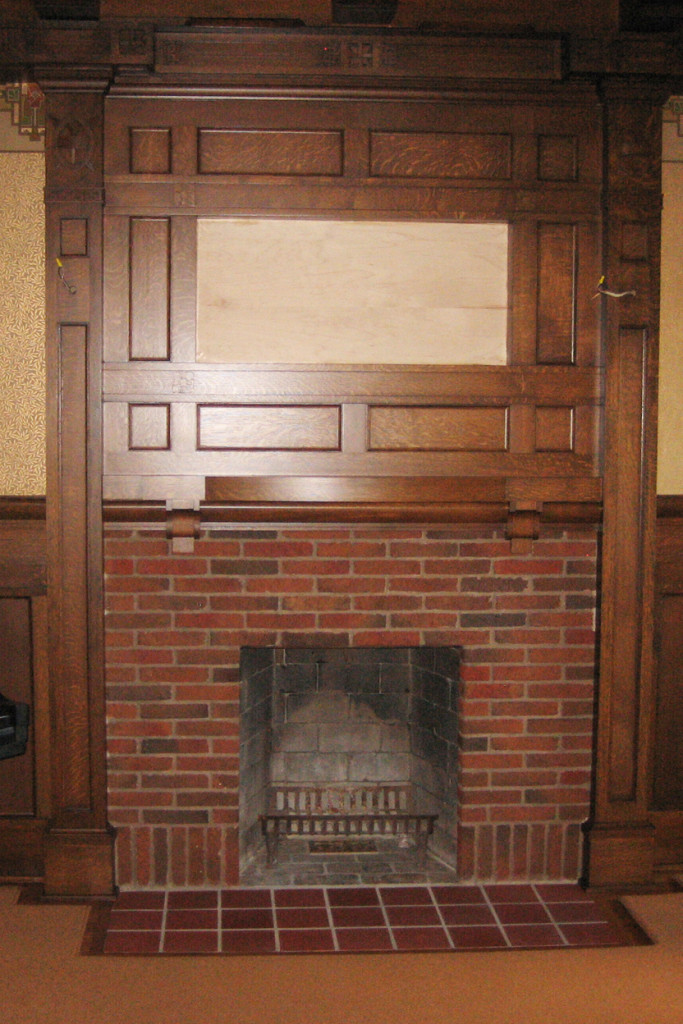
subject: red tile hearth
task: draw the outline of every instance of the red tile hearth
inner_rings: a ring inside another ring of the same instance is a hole
[[[469,951],[632,945],[647,940],[619,918],[605,902],[596,900],[575,884],[458,886],[438,885],[241,889],[122,893],[112,908],[105,934],[93,952],[118,955],[180,954],[255,954],[365,952]]]

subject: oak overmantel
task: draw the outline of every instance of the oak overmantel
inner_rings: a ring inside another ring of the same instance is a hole
[[[600,670],[593,821],[589,825],[588,879],[600,887],[638,885],[652,878],[654,839],[648,809],[652,743],[652,604],[662,102],[682,81],[681,41],[678,36],[479,35],[337,28],[195,27],[131,21],[0,23],[0,66],[5,76],[32,74],[47,94],[46,187],[47,241],[48,461],[47,525],[53,817],[47,838],[45,886],[52,895],[111,893],[115,878],[106,802],[102,546],[103,504],[108,517],[181,517],[180,532],[201,529],[201,520],[339,519],[420,521],[504,518],[512,543],[531,543],[546,522],[602,521]],[[198,218],[228,215],[505,221],[511,237],[508,365],[502,367],[392,368],[200,367],[195,358]],[[276,433],[293,408],[321,410],[309,422],[338,425],[337,444],[304,438],[279,446]],[[211,406],[212,423],[223,409],[243,409],[244,436],[213,449],[201,436],[202,410]],[[253,443],[261,416],[275,434],[271,444]],[[599,280],[625,297],[595,296]]]

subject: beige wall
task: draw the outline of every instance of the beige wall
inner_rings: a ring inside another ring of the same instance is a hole
[[[683,96],[670,100],[665,108],[663,130],[663,186],[664,196],[662,238],[663,249],[661,303],[660,398],[658,494],[683,494]]]
[[[45,172],[43,154],[39,152],[0,152],[0,327],[0,495],[40,495],[45,493],[45,469],[44,232],[43,193]]]

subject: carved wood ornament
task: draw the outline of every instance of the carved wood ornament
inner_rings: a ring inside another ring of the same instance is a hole
[[[48,98],[47,170],[49,421],[48,545],[53,817],[47,835],[45,889],[56,894],[104,894],[114,887],[112,844],[106,813],[101,546],[103,503],[107,516],[166,518],[172,544],[189,549],[204,520],[345,521],[505,521],[514,551],[526,550],[547,523],[603,521],[602,635],[595,812],[590,834],[589,878],[597,885],[638,883],[651,877],[653,842],[647,809],[650,750],[653,488],[659,232],[659,112],[680,61],[669,37],[654,41],[645,54],[630,41],[480,36],[341,29],[189,28],[100,22],[68,28],[46,22],[32,39],[12,26],[7,30],[23,63],[31,65]],[[510,230],[509,350],[506,366],[421,366],[390,367],[204,364],[196,362],[197,218],[230,216],[505,222]],[[279,445],[276,432],[294,407],[309,411],[311,432]],[[240,422],[245,439],[202,444],[202,430],[224,439],[224,423]],[[601,277],[627,297],[594,296]],[[259,421],[274,431],[272,443],[254,443]],[[330,422],[338,425],[338,443],[329,443]],[[74,292],[52,270],[58,262]]]

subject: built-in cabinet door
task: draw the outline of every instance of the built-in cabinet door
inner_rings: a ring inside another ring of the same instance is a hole
[[[653,798],[655,808],[659,810],[683,810],[683,593],[661,595],[658,604],[658,690],[656,720],[655,764]]]

